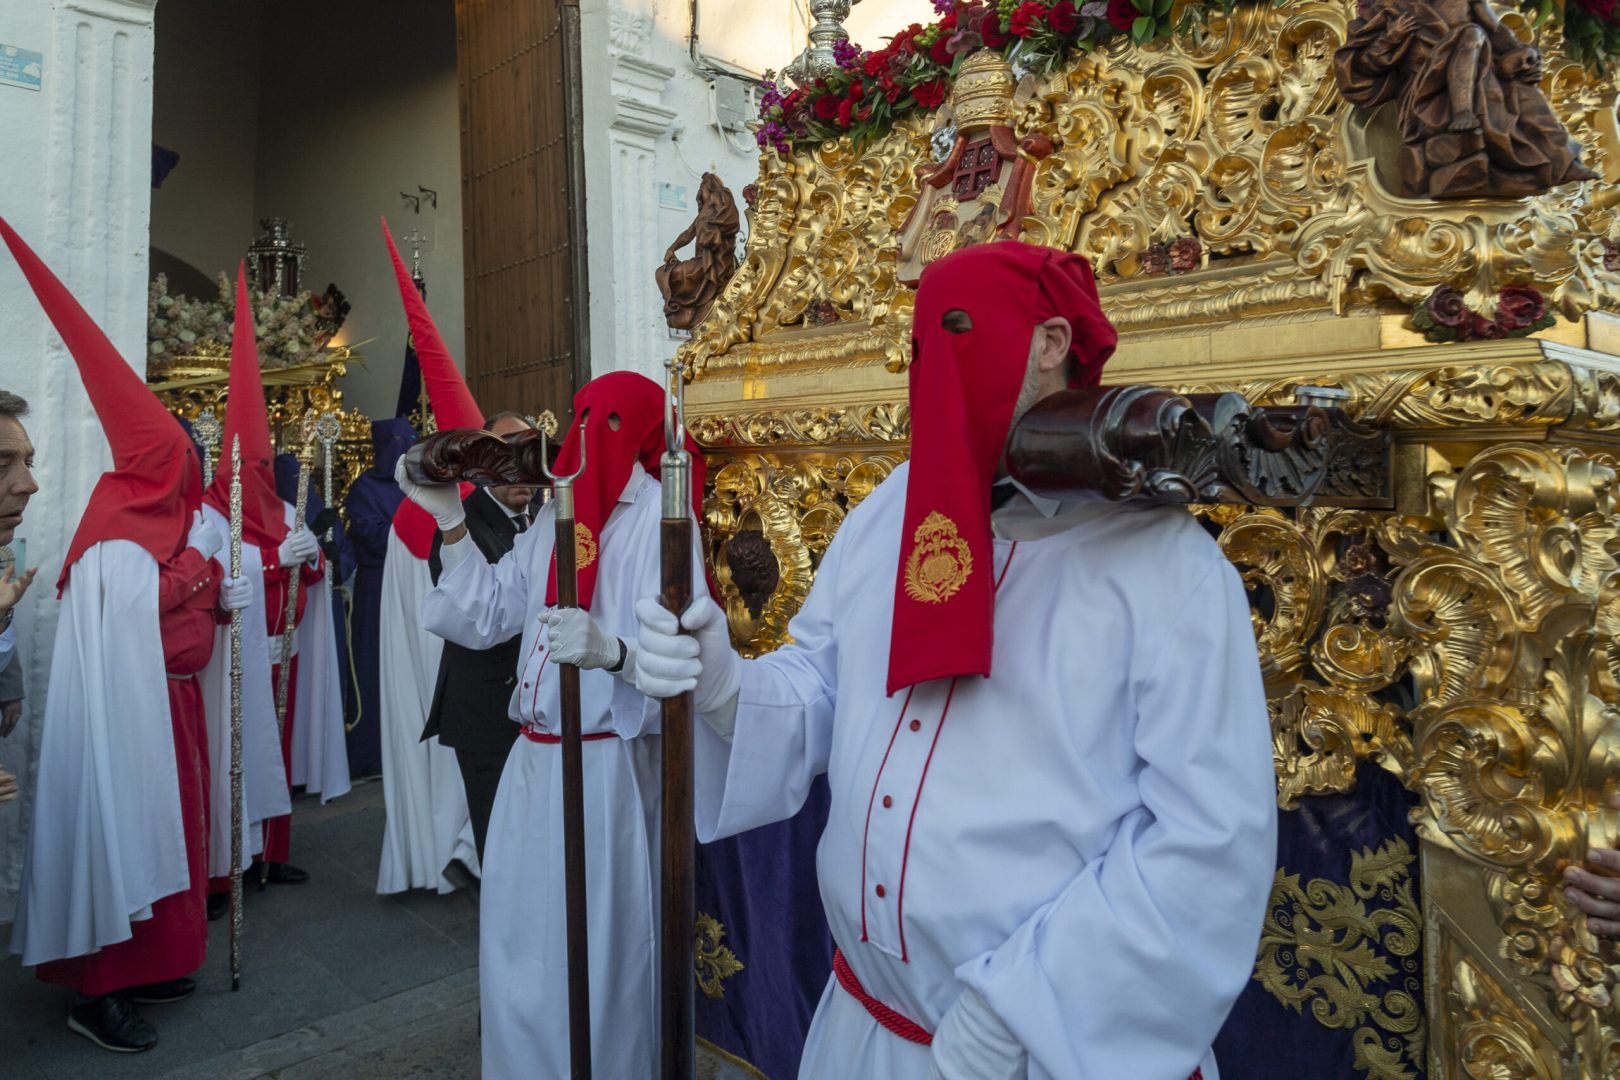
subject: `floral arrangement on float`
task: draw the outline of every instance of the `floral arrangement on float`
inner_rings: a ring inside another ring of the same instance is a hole
[[[170,293],[166,275],[159,274],[149,283],[148,310],[148,349],[152,364],[160,366],[188,356],[228,356],[234,324],[235,285],[223,272],[217,277],[218,297],[206,300]],[[287,298],[250,286],[260,363],[263,368],[288,368],[311,362],[323,351],[344,322],[351,306],[335,286],[329,286],[325,294],[303,293]]]
[[[768,72],[762,87],[757,140],[761,148],[787,155],[798,145],[849,136],[858,147],[886,133],[896,121],[910,114],[934,112],[947,100],[959,66],[967,55],[984,47],[1004,55],[1016,76],[1051,73],[1074,53],[1092,50],[1125,38],[1138,47],[1179,32],[1199,32],[1211,14],[1250,5],[1284,6],[1290,0],[933,0],[940,17],[930,25],[913,24],[893,36],[883,48],[869,52],[846,40],[835,46],[836,71],[805,86],[787,89]],[[1570,57],[1602,71],[1620,51],[1620,0],[1518,0],[1522,12],[1537,25],[1561,27]]]

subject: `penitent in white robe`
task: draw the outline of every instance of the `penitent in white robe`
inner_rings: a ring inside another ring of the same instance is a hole
[[[63,595],[48,689],[30,835],[11,946],[27,966],[84,955],[130,938],[130,923],[151,917],[151,904],[190,886],[158,607],[159,565],[145,549],[128,540],[106,540],[88,547],[73,567]]]
[[[995,516],[993,581],[997,580],[992,676],[934,680],[888,698],[885,688],[907,466],[901,467],[850,515],[824,557],[812,593],[789,629],[793,643],[745,666],[731,743],[697,724],[697,827],[704,842],[788,817],[800,807],[815,775],[827,773],[833,801],[818,853],[818,879],[832,933],[865,992],[932,1032],[965,986],[975,987],[1028,1051],[1030,1080],[1185,1080],[1197,1067],[1216,1080],[1211,1043],[1251,972],[1275,863],[1275,795],[1267,711],[1245,595],[1237,573],[1185,511],[1092,501],[1038,506],[1021,495]],[[926,1080],[930,1051],[885,1031],[833,978],[820,1001],[801,1064],[800,1078]]]
[[[583,747],[593,1065],[597,1077],[648,1077],[656,1075],[656,890],[660,789],[656,709],[628,683],[598,669],[580,671],[582,733],[618,736],[586,742]],[[486,846],[480,917],[480,987],[484,1080],[569,1076],[569,1055],[560,746],[520,737],[509,755],[495,801]],[[555,735],[560,729],[557,666],[550,663],[544,626],[540,626],[555,538],[555,504],[547,504],[505,557],[492,566],[475,552],[442,579],[423,604],[423,621],[434,633],[469,648],[484,649],[522,632],[518,677],[509,710],[514,722]],[[599,538],[599,566],[590,615],[608,635],[634,640],[636,600],[659,591],[660,484],[637,466]],[[694,589],[704,588],[700,564],[694,563]]]
[[[428,563],[414,556],[393,529],[389,531],[381,596],[379,653],[380,727],[386,820],[376,892],[387,895],[415,888],[435,888],[443,895],[457,888],[441,872],[456,858],[476,874],[479,867],[463,783],[454,752],[441,744],[437,736],[422,741],[439,669],[443,640],[421,628],[421,601],[433,587]]]
[[[279,656],[280,644],[269,639],[262,553],[254,544],[242,544],[242,573],[253,589],[253,599],[243,616],[243,867],[263,849],[262,822],[290,813],[289,783],[276,719],[272,659]],[[294,653],[299,659],[299,672],[292,710],[294,719],[290,782],[327,802],[350,791],[339,670],[330,596],[323,581],[307,587],[303,613],[294,635]],[[210,814],[209,877],[223,877],[230,873],[230,780],[230,625],[216,629],[214,653],[199,679],[204,699],[209,743],[211,807],[222,808]],[[229,520],[205,503],[204,514],[227,536]],[[289,505],[284,508],[290,526],[295,510]]]

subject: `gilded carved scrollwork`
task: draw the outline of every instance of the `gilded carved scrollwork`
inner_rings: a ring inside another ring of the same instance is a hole
[[[1502,943],[1500,954],[1532,982],[1552,1013],[1593,1039],[1613,1037],[1614,970],[1560,893],[1562,867],[1584,859],[1590,827],[1605,796],[1620,787],[1620,698],[1616,694],[1620,525],[1614,513],[1614,460],[1569,447],[1508,443],[1484,449],[1458,471],[1432,476],[1434,519],[1405,518],[1359,511],[1269,511],[1209,516],[1222,526],[1220,542],[1250,587],[1257,637],[1271,701],[1280,803],[1287,808],[1308,795],[1349,790],[1364,759],[1392,771],[1422,797],[1414,817],[1420,836],[1480,867]],[[1500,1062],[1513,1046],[1478,1028],[1464,1061]]]
[[[1174,328],[1231,318],[1380,306],[1402,312],[1445,283],[1487,311],[1506,284],[1534,283],[1567,318],[1598,308],[1620,310],[1620,271],[1604,242],[1620,240],[1619,198],[1603,183],[1569,183],[1529,198],[1446,202],[1398,196],[1392,170],[1400,146],[1390,108],[1352,108],[1339,94],[1332,63],[1356,8],[1352,0],[1296,0],[1283,4],[1245,4],[1147,49],[1124,38],[1021,87],[1015,135],[1046,137],[1057,149],[1037,165],[1023,239],[1082,252],[1095,260],[1111,316],[1122,329]],[[917,200],[916,166],[929,160],[927,127],[915,116],[859,152],[843,140],[785,156],[763,154],[745,264],[681,354],[689,373],[759,361],[790,367],[814,355],[831,327],[852,347],[898,371],[905,366],[911,292],[895,278],[897,233]],[[1502,24],[1542,49],[1543,91],[1593,167],[1609,176],[1620,164],[1615,85],[1561,56],[1556,27],[1531,27],[1515,3],[1491,4]],[[1196,241],[1203,256],[1189,273],[1162,274],[1149,249],[1181,239]]]

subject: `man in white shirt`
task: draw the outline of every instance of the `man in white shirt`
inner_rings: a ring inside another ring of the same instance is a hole
[[[910,459],[850,513],[822,560],[809,598],[789,628],[791,644],[754,661],[736,656],[720,609],[703,597],[677,622],[652,596],[639,601],[638,688],[653,698],[695,692],[698,839],[706,841],[791,816],[824,772],[833,797],[817,860],[822,897],[838,952],[801,1059],[800,1078],[884,1077],[889,1080],[1215,1079],[1212,1041],[1250,975],[1275,865],[1275,791],[1266,703],[1241,579],[1193,518],[1178,508],[1038,499],[999,482],[1009,429],[1034,401],[1065,386],[1094,385],[1115,342],[1084,258],[1053,250],[1000,241],[955,252],[924,272],[914,306]]]

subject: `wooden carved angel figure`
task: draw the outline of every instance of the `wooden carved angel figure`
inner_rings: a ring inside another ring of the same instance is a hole
[[[943,160],[916,170],[922,185],[917,203],[900,229],[898,279],[907,284],[917,283],[925,266],[956,249],[993,239],[1017,239],[1030,206],[1036,165],[1055,150],[1050,139],[1037,133],[1019,141],[1013,129],[1016,81],[1006,60],[993,50],[981,49],[964,62],[953,85],[951,102],[938,113],[936,137],[943,133],[950,143]]]
[[[1360,0],[1358,17],[1350,23],[1347,43],[1334,55],[1337,81],[1344,98],[1353,104],[1370,107],[1394,101],[1403,145],[1397,162],[1401,194],[1418,198],[1515,197],[1540,193],[1560,184],[1597,178],[1580,160],[1581,146],[1568,134],[1539,88],[1542,56],[1497,20],[1486,0]]]
[[[733,196],[717,175],[704,173],[697,196],[698,208],[696,217],[667,250],[662,264],[654,273],[664,300],[664,314],[669,328],[688,331],[698,324],[737,269],[736,241],[740,226],[740,216]],[[694,255],[685,259],[677,259],[677,253],[689,243],[694,245]]]

